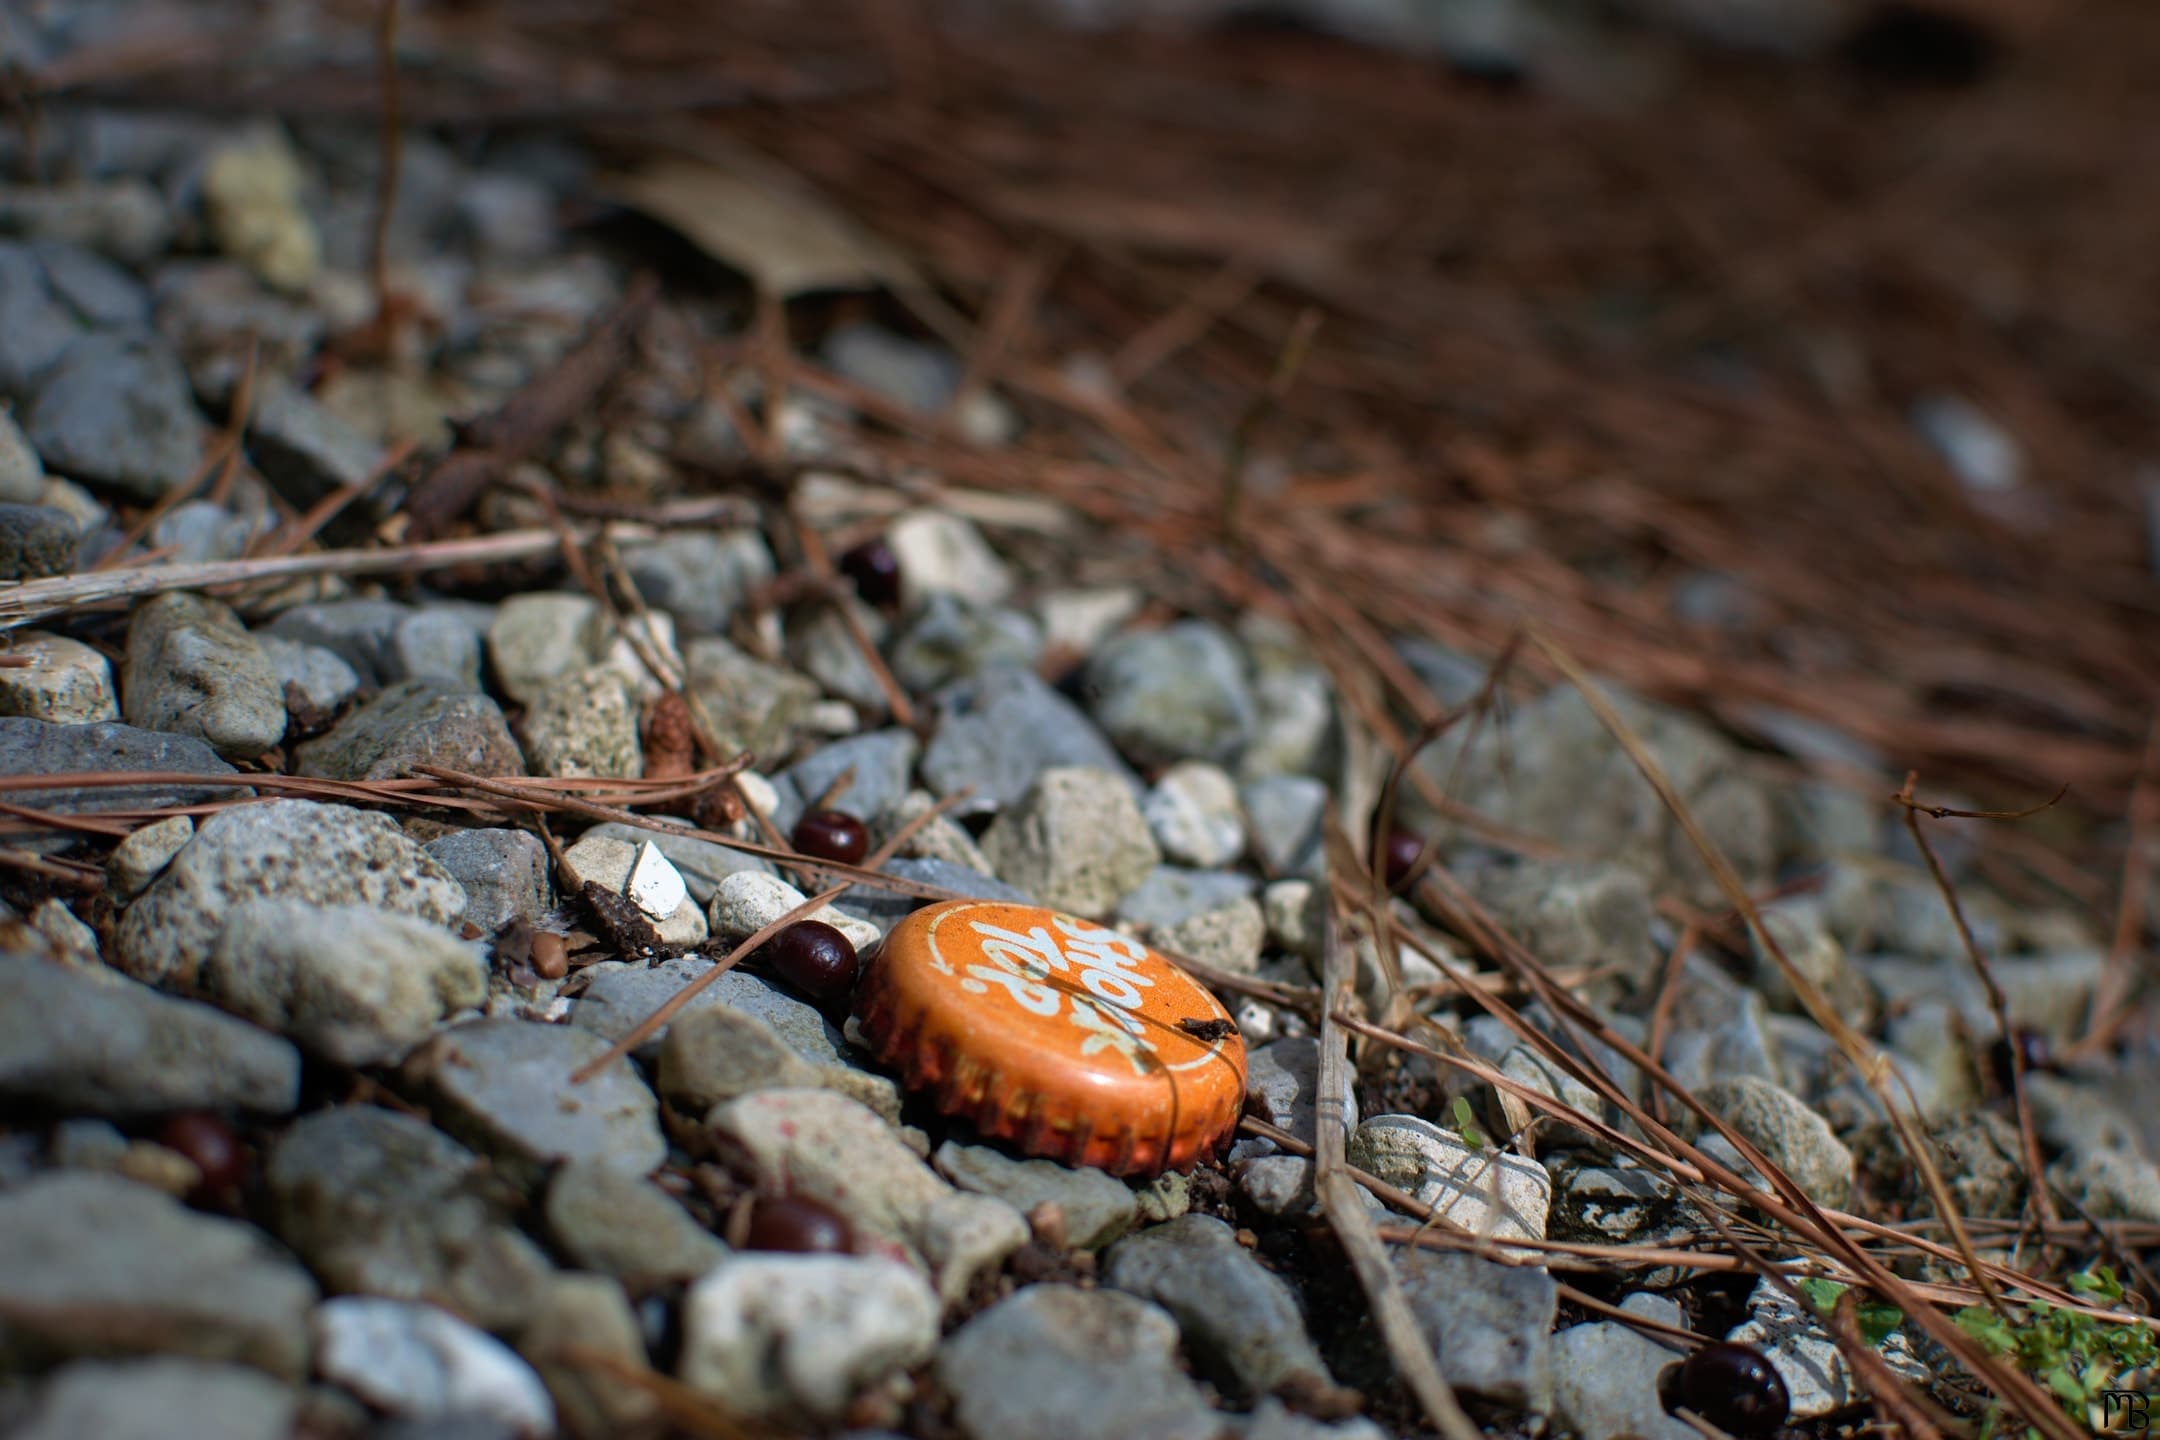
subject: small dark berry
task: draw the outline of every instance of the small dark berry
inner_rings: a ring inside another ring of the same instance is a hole
[[[1391,890],[1400,888],[1409,877],[1424,849],[1424,839],[1413,832],[1397,829],[1390,831],[1385,838],[1382,857],[1386,882]]]
[[[1720,1342],[1699,1347],[1684,1361],[1678,1387],[1679,1402],[1713,1425],[1735,1435],[1769,1434],[1786,1422],[1789,1409],[1788,1391],[1779,1373],[1759,1351],[1738,1343]]]
[[[155,1135],[156,1142],[184,1156],[195,1165],[203,1178],[196,1195],[208,1201],[227,1203],[235,1202],[248,1176],[248,1154],[236,1133],[225,1120],[208,1112],[194,1111],[173,1114],[164,1121]]]
[[[779,932],[761,951],[762,958],[778,979],[822,1007],[844,1004],[851,995],[859,973],[859,958],[850,940],[835,927],[818,921],[800,921]]]
[[[808,856],[849,864],[860,862],[868,852],[870,836],[867,827],[854,816],[840,810],[818,810],[805,813],[793,828],[792,841],[797,850]]]
[[[843,554],[838,563],[840,571],[853,581],[862,600],[873,607],[888,608],[898,604],[901,592],[901,572],[897,555],[883,538],[878,537],[858,545]]]
[[[846,1253],[853,1249],[852,1237],[846,1220],[817,1202],[798,1197],[760,1197],[755,1201],[743,1247],[749,1250],[807,1253]]]

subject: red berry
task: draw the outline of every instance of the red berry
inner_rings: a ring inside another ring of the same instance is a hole
[[[843,811],[827,809],[808,812],[797,821],[791,836],[796,850],[812,857],[850,864],[861,861],[869,850],[869,831],[862,821]]]
[[[1761,1352],[1739,1343],[1721,1342],[1698,1347],[1684,1362],[1679,1381],[1679,1402],[1715,1426],[1735,1435],[1766,1434],[1785,1424],[1789,1409],[1788,1391],[1780,1375]]]
[[[858,545],[843,554],[838,563],[840,571],[853,581],[862,600],[873,607],[886,608],[898,604],[901,592],[901,573],[898,558],[887,542],[880,536]]]
[[[760,1197],[754,1203],[744,1246],[748,1250],[806,1253],[847,1253],[854,1247],[847,1222],[833,1211],[813,1201],[798,1197]]]
[[[203,1176],[196,1195],[208,1201],[235,1203],[248,1175],[248,1153],[229,1123],[209,1112],[193,1111],[173,1114],[162,1123],[155,1137],[158,1143],[186,1157]]]
[[[1390,891],[1401,887],[1409,877],[1424,849],[1424,839],[1413,832],[1394,828],[1385,837],[1382,856],[1385,878]]]
[[[822,1007],[844,1004],[852,994],[859,972],[859,957],[847,936],[831,925],[816,921],[800,921],[785,928],[764,947],[760,955],[778,979]]]

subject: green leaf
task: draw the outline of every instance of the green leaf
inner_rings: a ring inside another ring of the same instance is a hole
[[[1861,1336],[1870,1347],[1880,1348],[1899,1327],[1905,1317],[1896,1306],[1885,1303],[1863,1303],[1857,1307],[1857,1317]]]
[[[2077,1413],[2081,1413],[2087,1401],[2086,1388],[2068,1363],[2058,1363],[2047,1370],[2043,1377],[2050,1389]]]
[[[1844,1283],[1819,1277],[1810,1277],[1798,1281],[1796,1287],[1818,1313],[1826,1317],[1832,1313],[1838,1300],[1848,1288]]]
[[[1452,1101],[1452,1113],[1456,1128],[1464,1141],[1474,1150],[1480,1150],[1486,1147],[1487,1141],[1475,1124],[1474,1113],[1467,1097],[1459,1095]]]
[[[2110,1302],[2123,1300],[2125,1293],[2124,1288],[2110,1267],[2097,1263],[2086,1271],[2070,1276],[2068,1282],[2071,1289],[2078,1294],[2096,1295]]]
[[[1975,1305],[1966,1307],[1953,1316],[1954,1324],[1994,1354],[2003,1354],[2018,1348],[2018,1337],[2005,1320],[1988,1307]]]

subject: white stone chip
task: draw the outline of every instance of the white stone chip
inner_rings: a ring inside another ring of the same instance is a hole
[[[477,1416],[500,1420],[526,1438],[556,1434],[554,1405],[537,1374],[504,1343],[433,1305],[366,1297],[343,1297],[324,1302],[316,1310],[317,1367],[323,1376],[391,1415],[419,1420]]]
[[[653,842],[646,841],[639,850],[627,883],[627,896],[654,920],[664,920],[672,916],[688,897],[687,886],[680,873]]]

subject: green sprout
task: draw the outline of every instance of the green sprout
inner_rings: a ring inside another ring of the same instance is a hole
[[[1861,1338],[1869,1347],[1880,1348],[1903,1322],[1904,1316],[1896,1306],[1877,1301],[1862,1301],[1856,1304],[1855,1312]],[[1811,1307],[1827,1322],[1848,1286],[1843,1283],[1822,1278],[1807,1278],[1797,1282],[1796,1286]]]
[[[1455,1127],[1463,1140],[1473,1151],[1483,1150],[1490,1143],[1475,1124],[1473,1110],[1467,1097],[1458,1095],[1453,1100],[1451,1109]]]

